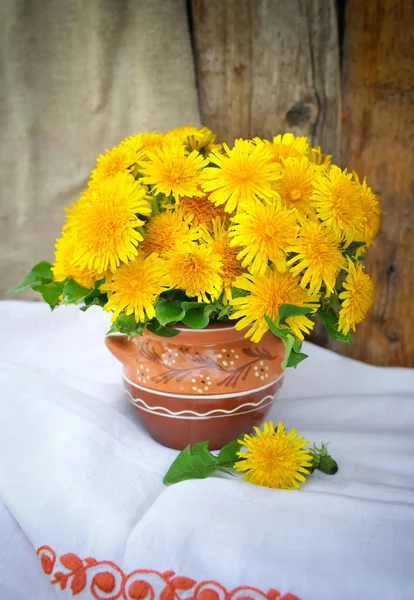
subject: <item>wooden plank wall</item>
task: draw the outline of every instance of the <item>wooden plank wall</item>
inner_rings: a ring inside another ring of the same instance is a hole
[[[338,6],[333,0],[191,0],[188,4],[193,40],[201,117],[204,124],[216,131],[221,141],[230,141],[236,137],[270,136],[285,131],[308,136],[314,144],[320,144],[340,165],[346,165],[369,178],[370,184],[381,197],[384,213],[381,230],[376,246],[368,253],[367,265],[376,285],[375,303],[367,321],[357,332],[352,346],[336,345],[317,330],[314,340],[348,355],[374,364],[414,366],[414,177],[412,168],[414,144],[414,0],[349,0],[338,2],[339,10],[344,10],[345,22],[343,28],[338,25]],[[339,40],[339,29],[343,30],[343,40]]]

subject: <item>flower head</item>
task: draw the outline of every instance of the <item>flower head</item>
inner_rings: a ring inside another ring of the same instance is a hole
[[[76,246],[74,260],[80,269],[94,270],[98,273],[102,273],[109,268],[113,271],[123,262],[127,262],[137,255],[137,245],[143,238],[136,228],[144,224],[144,220],[138,219],[137,214],[149,216],[151,212],[151,206],[146,197],[146,191],[129,173],[119,173],[114,178],[105,180],[90,187],[80,199],[80,203],[68,212],[68,225]]]
[[[344,265],[345,261],[337,242],[334,233],[322,226],[319,221],[305,221],[300,230],[299,236],[295,243],[288,249],[296,255],[288,262],[288,266],[292,265],[291,270],[292,274],[296,276],[302,273],[301,286],[305,287],[309,284],[310,293],[317,294],[324,283],[328,293],[333,293],[337,277],[340,270]]]
[[[368,246],[372,245],[380,227],[381,207],[377,196],[373,193],[371,188],[367,184],[365,178],[362,183],[361,183],[356,173],[354,171],[353,176],[357,192],[358,193],[363,215],[363,220],[362,231],[357,236],[355,241],[363,241]]]
[[[360,323],[365,319],[373,301],[373,283],[369,275],[365,273],[363,265],[355,266],[351,259],[348,259],[347,275],[343,285],[344,291],[339,294],[339,299],[342,300],[342,307],[339,312],[338,329],[346,335],[351,329],[356,331],[356,325]]]
[[[247,273],[239,277],[235,282],[235,286],[248,292],[247,296],[233,299],[231,302],[236,312],[231,315],[230,319],[240,319],[235,325],[235,329],[240,330],[252,325],[245,337],[250,337],[253,342],[259,342],[269,328],[265,318],[266,314],[273,321],[277,322],[279,305],[289,304],[317,309],[318,296],[309,294],[309,290],[300,287],[298,278],[294,277],[290,272],[280,273],[269,268],[263,275],[252,275]],[[306,316],[301,315],[287,318],[286,322],[295,336],[304,340],[303,332],[309,333],[315,324]]]
[[[295,157],[300,159],[301,157],[306,155],[309,151],[310,145],[306,137],[297,137],[291,133],[286,133],[284,134],[275,136],[272,142],[268,142],[267,144],[272,154],[272,160],[276,162],[281,162],[283,158]]]
[[[97,275],[96,271],[87,268],[81,269],[74,261],[75,248],[76,248],[73,238],[66,234],[56,240],[55,249],[55,260],[52,269],[55,281],[63,281],[67,278],[72,278],[80,285],[88,289],[93,288],[94,282],[102,277]]]
[[[357,188],[351,180],[352,176],[335,165],[332,165],[328,173],[321,171],[313,184],[315,189],[311,197],[311,203],[317,211],[318,216],[328,228],[332,230],[338,242],[344,241],[346,245],[350,244],[362,230],[363,216],[363,212]]]
[[[97,166],[91,173],[91,183],[99,182],[108,178],[114,178],[119,173],[128,173],[138,160],[142,144],[142,134],[137,134],[135,142],[130,142],[128,138],[110,150],[106,150],[104,154],[99,156],[97,160]]]
[[[317,168],[304,156],[299,158],[293,157],[281,159],[281,179],[277,182],[275,187],[287,208],[294,208],[301,214],[305,216],[314,215],[315,211],[311,205],[310,201],[310,197],[314,189],[312,184],[315,180]]]
[[[191,217],[186,217],[179,211],[165,211],[154,216],[146,223],[145,228],[144,239],[141,245],[142,250],[148,255],[154,252],[160,255],[164,255],[168,251],[182,249],[191,241],[197,238],[198,234],[195,230],[190,228]]]
[[[174,142],[170,144],[163,144],[162,148],[154,147],[153,151],[148,150],[147,153],[148,160],[142,162],[140,166],[140,170],[143,174],[143,183],[154,186],[154,190],[156,194],[160,193],[168,196],[172,194],[178,204],[181,196],[202,196],[203,192],[199,189],[200,177],[199,171],[209,163],[196,149],[186,156],[184,147],[179,142]]]
[[[180,207],[183,213],[187,216],[191,216],[193,225],[196,226],[202,225],[211,231],[213,224],[213,220],[219,216],[224,221],[226,214],[222,207],[215,206],[206,194],[200,197],[184,197],[180,199]]]
[[[273,204],[267,205],[258,202],[247,207],[244,212],[240,212],[230,220],[234,223],[229,230],[229,234],[232,239],[230,246],[237,246],[242,248],[236,257],[242,261],[242,267],[248,267],[252,273],[265,273],[269,260],[273,262],[277,269],[282,272],[286,270],[286,257],[287,247],[294,243],[298,230],[294,210],[286,210],[278,199]]]
[[[258,427],[254,427],[256,435],[246,435],[238,442],[246,446],[247,451],[237,453],[240,458],[234,465],[235,471],[244,472],[243,478],[251,483],[272,488],[285,489],[301,488],[298,482],[304,483],[312,465],[312,455],[306,448],[308,443],[294,428],[289,432],[285,431],[284,425],[280,421],[275,431],[272,421],[263,424],[263,432]]]
[[[109,294],[108,302],[103,308],[108,311],[114,310],[113,319],[114,321],[124,309],[127,316],[133,314],[137,322],[143,322],[156,316],[154,305],[159,295],[170,287],[170,280],[167,274],[165,261],[153,254],[147,257],[139,256],[133,261],[118,268],[99,289]]]
[[[231,151],[227,145],[223,144],[225,155],[214,150],[209,156],[209,161],[218,166],[208,167],[202,173],[203,182],[202,187],[207,192],[211,192],[210,199],[216,206],[225,205],[226,212],[234,212],[238,206],[244,207],[256,202],[257,197],[269,203],[275,194],[273,189],[274,183],[280,176],[275,165],[271,163],[271,153],[263,142],[255,144],[250,141],[238,139]]]
[[[192,242],[188,248],[168,253],[167,269],[172,282],[172,286],[182,290],[190,297],[197,297],[198,301],[207,302],[216,299],[220,296],[222,290],[223,284],[221,276],[222,270],[222,264],[219,255],[213,252],[211,246]]]
[[[216,146],[214,143],[217,136],[207,127],[203,127],[200,129],[193,126],[182,126],[171,130],[170,134],[179,138],[187,147],[189,151],[196,150],[203,150],[207,155]]]
[[[219,256],[222,264],[221,271],[221,275],[223,283],[224,293],[224,301],[227,302],[232,299],[231,289],[235,281],[244,271],[243,267],[237,258],[238,249],[230,247],[230,239],[228,233],[224,224],[219,217],[213,220],[213,230],[211,235],[207,228],[203,228],[203,237],[211,246],[213,253]]]

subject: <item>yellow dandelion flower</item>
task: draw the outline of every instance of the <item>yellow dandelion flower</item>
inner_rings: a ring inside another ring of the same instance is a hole
[[[68,235],[62,235],[64,236],[56,240],[55,249],[55,258],[52,270],[55,281],[63,281],[67,278],[71,278],[85,288],[92,289],[95,281],[103,278],[103,275],[98,276],[95,270],[82,269],[74,263],[75,245],[73,239]]]
[[[237,258],[238,250],[234,248],[230,247],[230,239],[224,223],[218,218],[213,220],[213,230],[211,235],[207,228],[203,228],[203,239],[211,244],[212,252],[220,256],[222,273],[221,274],[224,291],[224,300],[227,302],[232,299],[231,289],[235,281],[244,271],[243,267]]]
[[[352,176],[335,165],[332,165],[328,173],[321,172],[313,183],[315,189],[311,197],[311,203],[317,211],[318,217],[322,220],[325,225],[333,231],[338,242],[344,241],[346,246],[350,244],[357,236],[362,229],[363,217],[363,212],[357,188],[352,182]]]
[[[368,247],[373,244],[375,238],[379,230],[381,214],[381,207],[378,197],[373,193],[371,188],[366,184],[366,179],[361,183],[356,173],[354,171],[353,176],[357,191],[359,195],[359,200],[362,208],[363,218],[362,232],[357,235],[355,241],[364,241]]]
[[[183,141],[189,150],[199,150],[203,149],[208,154],[216,145],[214,143],[217,136],[207,127],[203,127],[200,129],[193,126],[183,126],[172,129],[170,133],[172,136],[176,136],[182,141]]]
[[[301,158],[292,157],[281,160],[281,179],[277,181],[275,187],[287,208],[296,208],[300,214],[307,216],[314,215],[315,211],[310,202],[310,197],[314,189],[312,184],[315,180],[317,169],[306,157],[302,156]]]
[[[212,247],[204,244],[200,245],[193,242],[188,249],[166,253],[168,272],[172,282],[172,286],[182,290],[190,297],[197,297],[198,301],[207,303],[219,297],[222,291],[223,285],[221,276],[222,270],[222,263],[219,255],[212,252]]]
[[[310,294],[317,294],[324,283],[327,290],[327,295],[334,292],[334,288],[339,271],[345,265],[345,260],[337,243],[334,233],[324,227],[317,221],[306,221],[303,225],[300,230],[299,236],[295,243],[287,249],[296,254],[288,263],[288,266],[292,265],[291,270],[292,274],[296,276],[302,274],[300,286],[305,287],[309,284]]]
[[[245,337],[250,337],[253,342],[259,342],[269,328],[265,318],[266,314],[273,321],[277,322],[279,305],[288,304],[308,307],[316,310],[318,306],[318,296],[310,294],[309,290],[300,287],[298,278],[294,277],[290,272],[280,273],[269,268],[263,275],[252,275],[247,273],[239,277],[235,282],[234,286],[249,292],[247,296],[233,299],[231,303],[237,311],[231,315],[229,319],[239,319],[234,328],[240,330],[254,323]],[[306,316],[289,317],[286,321],[294,335],[300,339],[304,339],[303,331],[308,334],[314,326],[314,322]]]
[[[159,295],[170,287],[170,282],[166,268],[166,263],[156,255],[153,254],[147,257],[139,255],[130,263],[121,265],[108,279],[106,283],[101,286],[100,290],[109,294],[108,301],[104,308],[107,312],[114,311],[112,320],[116,319],[123,310],[128,315],[134,315],[137,322],[144,322],[155,317],[155,303]]]
[[[280,163],[282,159],[291,157],[300,158],[308,153],[310,146],[308,139],[304,136],[298,137],[291,133],[287,133],[275,136],[272,142],[266,142],[271,152],[273,161]]]
[[[357,266],[348,258],[348,272],[343,286],[345,291],[339,294],[339,299],[342,300],[342,307],[339,313],[338,329],[346,335],[351,330],[356,331],[356,325],[360,323],[365,319],[373,301],[373,283],[369,275],[364,272],[364,267],[361,265]]]
[[[203,194],[203,196],[199,197],[182,197],[180,200],[180,208],[185,216],[192,216],[192,225],[197,226],[202,225],[211,231],[213,225],[213,221],[216,217],[220,217],[223,221],[226,217],[226,214],[223,208],[215,206],[210,200],[208,196]]]
[[[326,167],[330,167],[331,163],[332,156],[330,155],[322,154],[320,145],[315,147],[310,147],[308,154],[309,160],[319,166]]]
[[[250,203],[255,203],[257,197],[269,203],[275,195],[273,187],[276,180],[280,178],[276,165],[271,163],[271,153],[264,143],[255,144],[250,141],[238,139],[235,143],[234,148],[230,150],[227,145],[223,144],[225,155],[214,150],[209,156],[209,161],[218,166],[205,168],[202,173],[203,189],[207,192],[211,192],[210,199],[217,206],[225,204],[225,210],[230,213],[235,211],[239,205],[246,206]]]
[[[197,231],[190,229],[191,217],[184,217],[181,211],[166,211],[153,216],[145,225],[145,230],[144,239],[140,247],[145,254],[155,253],[159,255],[163,255],[167,252],[179,249],[187,245],[193,240],[197,239],[198,235]]]
[[[230,219],[234,223],[229,230],[229,234],[232,239],[230,246],[238,246],[243,248],[236,257],[242,261],[242,267],[249,267],[250,272],[263,274],[267,267],[269,261],[273,262],[277,269],[281,272],[286,270],[286,248],[293,244],[297,236],[298,228],[294,210],[286,210],[278,199],[272,204],[268,205],[258,203],[251,205],[243,212],[237,214]]]
[[[140,170],[143,174],[143,183],[154,186],[154,190],[156,194],[161,193],[167,196],[172,194],[178,204],[180,196],[202,196],[203,192],[199,189],[200,177],[200,170],[208,164],[208,161],[203,158],[201,154],[194,150],[188,155],[185,154],[184,147],[177,142],[169,144],[163,144],[162,148],[155,147],[153,151],[147,151],[147,156],[149,160],[141,163]]]
[[[129,174],[119,173],[115,178],[105,180],[88,189],[87,193],[81,197],[81,202],[69,211],[67,224],[76,239],[76,246],[74,258],[75,263],[82,269],[96,270],[97,273],[102,273],[109,268],[113,271],[123,262],[127,262],[137,255],[137,245],[144,237],[135,229],[145,223],[138,218],[137,214],[149,216],[151,212],[151,206],[146,196],[146,190]]]
[[[273,421],[269,421],[263,425],[263,432],[258,427],[254,427],[256,435],[245,434],[242,440],[237,440],[246,447],[246,451],[241,451],[237,453],[240,459],[234,465],[234,469],[239,472],[244,472],[243,479],[257,485],[280,489],[287,489],[300,488],[299,482],[304,483],[312,465],[312,455],[306,448],[309,443],[294,429],[286,433],[283,423],[280,421],[275,431]]]
[[[91,182],[94,183],[109,178],[113,178],[119,173],[128,173],[136,163],[138,159],[141,148],[137,142],[131,142],[128,138],[110,150],[106,150],[104,154],[99,156],[97,160],[97,166],[91,173]],[[140,139],[142,144],[142,135],[134,136]]]

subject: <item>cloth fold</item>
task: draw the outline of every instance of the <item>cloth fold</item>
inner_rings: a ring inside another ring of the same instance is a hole
[[[316,471],[299,492],[267,489],[221,474],[202,481],[188,481],[166,488],[161,479],[178,452],[160,446],[148,436],[128,402],[121,385],[120,366],[104,347],[103,338],[110,318],[95,308],[83,313],[70,306],[51,313],[42,303],[0,302],[0,394],[0,599],[11,600],[23,598],[142,598],[218,600],[296,598],[303,600],[411,599],[414,586],[413,562],[414,508],[414,471],[412,457],[414,449],[414,370],[386,369],[362,364],[305,343],[310,358],[290,372],[270,416],[274,421],[283,420],[287,429],[294,427],[311,442],[330,441],[330,450],[339,463],[339,471],[333,478]]]

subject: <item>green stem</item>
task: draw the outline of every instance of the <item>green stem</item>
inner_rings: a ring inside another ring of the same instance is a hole
[[[158,214],[159,212],[159,207],[158,200],[157,196],[153,196],[152,199],[152,216],[154,216]]]

